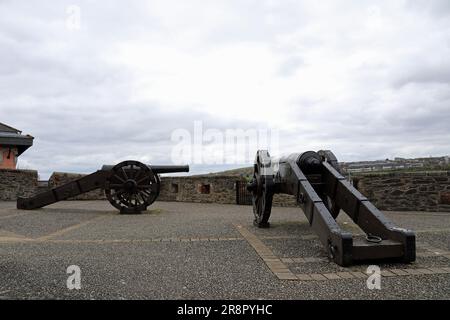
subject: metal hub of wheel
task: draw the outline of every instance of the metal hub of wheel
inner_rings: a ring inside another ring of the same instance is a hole
[[[159,176],[152,171],[148,166],[137,161],[125,161],[116,165],[112,168],[110,176],[106,179],[105,186],[105,194],[110,203],[122,213],[140,213],[155,201],[160,191],[160,181]]]
[[[273,197],[274,182],[273,177],[270,173],[266,172],[267,168],[270,168],[270,154],[266,151],[258,151],[254,166],[254,172],[252,181],[248,185],[248,190],[252,192],[252,196],[253,212],[255,217],[254,222],[255,225],[261,228],[268,228],[270,225],[268,221],[270,217]]]

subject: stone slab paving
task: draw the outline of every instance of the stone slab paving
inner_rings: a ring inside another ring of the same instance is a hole
[[[417,261],[411,264],[381,263],[381,290],[369,290],[366,285],[368,264],[343,268],[329,261],[319,241],[309,228],[308,223],[299,208],[273,208],[270,229],[257,229],[252,224],[252,209],[248,206],[167,202],[157,202],[143,215],[120,215],[105,201],[67,201],[34,211],[16,210],[14,202],[0,202],[0,299],[227,299],[450,299],[450,249],[448,241],[450,233],[450,213],[389,212],[385,214],[399,225],[415,230],[417,234]],[[78,265],[82,273],[82,289],[69,291],[66,286],[67,277],[66,268],[71,265]],[[340,215],[338,222],[345,229],[357,234],[361,231],[344,215]]]

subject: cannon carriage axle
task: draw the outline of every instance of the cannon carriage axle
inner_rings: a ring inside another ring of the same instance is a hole
[[[332,151],[322,151],[316,152],[310,151],[299,154],[292,154],[277,161],[272,160],[267,150],[259,150],[256,155],[253,179],[247,187],[252,193],[254,224],[261,228],[269,228],[269,219],[271,214],[273,195],[279,193],[294,195],[298,204],[308,219],[310,227],[315,231],[325,248],[330,259],[342,266],[347,266],[359,261],[364,261],[378,259],[396,259],[405,262],[411,262],[415,260],[415,235],[412,231],[397,227],[390,221],[340,173],[338,162]],[[351,233],[342,230],[336,221],[337,216],[341,211],[345,212],[362,231],[366,234],[365,238],[354,237]]]
[[[104,189],[105,195],[109,202],[123,214],[138,214],[147,209],[159,196],[161,183],[159,174],[166,173],[185,172],[189,172],[189,166],[154,166],[146,165],[140,162],[131,160],[124,161],[116,165],[104,165],[100,170],[88,175],[29,198],[18,198],[17,203],[17,208],[22,209],[29,210],[43,207],[56,202],[68,199],[99,188]]]

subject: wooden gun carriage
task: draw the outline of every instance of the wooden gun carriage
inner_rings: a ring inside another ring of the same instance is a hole
[[[104,165],[100,170],[88,175],[34,196],[30,198],[18,198],[17,203],[17,208],[27,210],[39,208],[100,188],[104,189],[106,197],[115,208],[119,209],[122,214],[137,214],[143,211],[156,200],[160,192],[160,179],[159,174],[166,173],[185,172],[189,172],[189,166],[174,166],[166,165],[154,166],[146,165],[140,162],[131,160],[122,162],[116,165]]]
[[[306,216],[312,229],[316,232],[327,252],[330,259],[342,266],[347,266],[357,261],[364,261],[378,259],[398,259],[404,262],[411,262],[415,260],[415,235],[412,231],[397,227],[390,221],[340,173],[338,162],[332,151],[307,152],[292,154],[277,161],[272,160],[266,150],[259,150],[256,155],[253,179],[247,189],[252,192],[253,208],[255,218],[253,223],[260,228],[269,227],[269,222],[274,194],[279,193],[294,195],[298,204]],[[350,233],[342,230],[335,220],[340,212],[344,211],[366,235],[363,239],[356,238]]]

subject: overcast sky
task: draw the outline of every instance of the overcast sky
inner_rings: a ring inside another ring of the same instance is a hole
[[[204,129],[262,129],[277,130],[280,138],[280,152],[287,153],[330,148],[343,161],[450,154],[450,0],[424,1],[401,0],[397,1],[278,1],[274,0],[198,1],[42,1],[0,0],[0,121],[35,136],[34,146],[23,154],[19,161],[20,168],[38,169],[43,179],[54,171],[91,172],[106,163],[114,164],[127,158],[158,164],[171,163],[171,151],[176,143],[170,139],[174,129],[193,130],[194,121],[202,121]],[[206,172],[223,167],[206,164],[193,166],[193,173]]]

